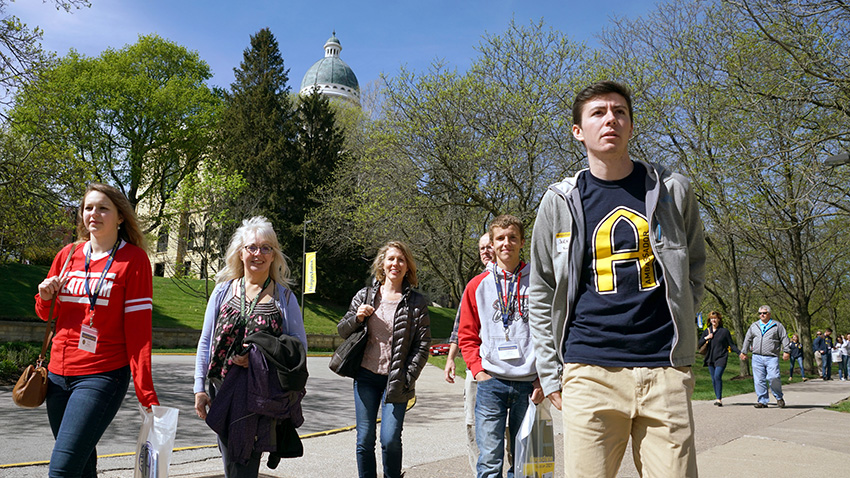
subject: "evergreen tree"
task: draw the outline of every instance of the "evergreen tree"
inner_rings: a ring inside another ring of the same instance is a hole
[[[298,181],[293,183],[292,196],[293,202],[287,211],[291,211],[292,226],[300,228],[303,221],[320,204],[317,200],[317,193],[320,188],[332,181],[333,173],[346,155],[344,130],[337,124],[335,109],[327,97],[314,92],[313,94],[300,96],[297,103],[297,115],[298,133],[297,148],[300,161],[298,172]],[[318,296],[335,301],[343,297],[350,297],[362,286],[368,263],[344,250],[336,248],[325,248],[320,253],[317,273],[320,286],[317,290]],[[314,250],[314,243],[320,242],[310,240],[311,234],[308,234],[308,250]],[[299,234],[304,233],[300,230],[292,232]]]
[[[239,68],[235,69],[235,80],[226,96],[226,106],[220,128],[222,162],[229,172],[241,174],[247,185],[245,192],[235,199],[235,209],[247,216],[261,214],[269,218],[278,234],[283,252],[291,259],[294,278],[300,287],[302,280],[302,236],[305,217],[317,203],[312,197],[316,189],[328,181],[343,154],[344,134],[336,124],[334,111],[328,100],[320,95],[307,95],[293,104],[288,84],[288,73],[274,36],[267,28],[252,36]],[[335,297],[331,291],[351,290],[351,279],[347,278],[346,268],[337,268],[335,263],[333,277],[320,276],[325,297]]]
[[[250,38],[250,47],[246,49],[240,67],[234,69],[235,80],[231,85],[231,91],[225,94],[226,100],[220,130],[222,163],[229,172],[241,174],[248,186],[243,194],[234,200],[246,217],[261,214],[269,218],[281,236],[285,253],[290,254],[288,241],[284,234],[289,229],[284,222],[284,211],[289,183],[293,180],[295,172],[292,168],[295,136],[295,129],[293,105],[289,95],[288,74],[276,40],[268,28],[261,30]]]

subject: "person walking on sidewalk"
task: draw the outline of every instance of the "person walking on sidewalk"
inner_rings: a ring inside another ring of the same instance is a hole
[[[754,406],[758,408],[767,408],[769,401],[768,386],[773,393],[779,407],[783,409],[786,405],[784,400],[781,385],[779,362],[779,353],[783,352],[783,360],[789,360],[790,344],[786,330],[782,324],[771,319],[771,310],[769,306],[764,305],[759,308],[759,319],[752,324],[746,334],[740,356],[741,360],[747,360],[747,352],[752,347],[753,356],[752,367],[755,387],[758,401]]]
[[[474,412],[477,384],[471,372],[467,370],[464,386],[464,412],[466,423],[468,459],[472,472],[476,473],[479,452],[475,439],[475,417]],[[455,358],[459,355],[458,335],[461,309],[459,306],[453,328],[449,341],[450,347],[444,372],[446,382],[454,384],[455,374]],[[480,238],[478,242],[479,257],[485,269],[493,260],[493,251],[489,233],[485,233]]]
[[[832,356],[831,352],[833,347],[833,340],[831,336],[832,332],[832,328],[826,328],[823,335],[816,338],[813,344],[813,347],[816,352],[820,354],[822,361],[821,378],[826,381],[832,380],[831,376],[832,362]]]
[[[720,313],[712,310],[709,314],[709,319],[710,323],[704,332],[698,343],[698,347],[702,347],[707,341],[709,345],[704,360],[704,365],[708,367],[716,397],[715,406],[722,406],[722,376],[726,367],[729,348],[737,354],[741,353],[731,336],[730,332],[722,324],[722,317]]]
[[[502,215],[495,218],[489,227],[496,262],[488,265],[487,270],[467,283],[463,296],[459,334],[459,344],[463,357],[478,383],[475,407],[475,422],[476,440],[480,453],[477,465],[477,478],[493,478],[503,476],[506,423],[510,429],[510,449],[514,451],[516,436],[529,405],[529,395],[535,404],[540,403],[544,397],[538,379],[528,321],[528,282],[529,266],[521,260],[521,250],[524,244],[524,226],[516,216]],[[507,467],[507,478],[515,477],[512,465]]]
[[[49,423],[55,438],[48,473],[49,477],[97,477],[97,444],[121,406],[132,378],[138,403],[148,411],[159,402],[153,383],[151,369],[152,316],[152,271],[145,249],[145,239],[132,206],[122,192],[112,186],[92,182],[87,188],[77,212],[77,247],[67,245],[56,255],[46,279],[39,284],[35,299],[36,313],[43,321],[48,319],[51,301],[55,301],[56,328],[50,355],[46,406]],[[69,265],[64,276],[58,275],[66,261]]]
[[[800,374],[802,381],[806,381],[803,363],[803,352],[802,345],[799,341],[799,337],[797,334],[793,334],[789,345],[790,359],[790,364],[789,381],[793,381],[793,375],[795,364],[799,365]]]
[[[704,292],[705,254],[702,222],[690,180],[659,165],[630,159],[629,150],[634,118],[630,91],[625,85],[603,80],[584,89],[577,95],[572,108],[572,136],[586,147],[589,168],[548,188],[540,204],[531,239],[530,320],[539,375],[544,392],[554,406],[563,412],[566,477],[615,476],[631,438],[636,469],[644,476],[697,476],[697,465],[691,399],[695,382],[693,372],[696,344],[695,310]]]
[[[383,477],[398,478],[402,477],[402,432],[408,401],[414,397],[416,382],[427,362],[431,337],[429,313],[425,296],[412,289],[418,285],[416,262],[409,247],[401,241],[390,241],[380,248],[372,264],[373,284],[362,289],[353,297],[348,311],[337,326],[341,337],[346,338],[365,327],[367,340],[361,363],[353,384],[356,425],[356,460],[360,478],[375,478],[377,474],[375,447],[377,436],[377,421],[379,410],[381,419],[380,442],[382,453]]]
[[[845,353],[845,344],[843,338],[839,333],[836,337],[836,342],[834,346],[832,351],[833,355],[833,362],[837,364],[839,374],[839,378],[841,381],[845,381],[847,377],[845,373],[844,361]]]

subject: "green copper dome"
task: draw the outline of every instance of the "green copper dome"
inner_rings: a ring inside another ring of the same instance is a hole
[[[317,84],[336,84],[348,87],[359,91],[359,83],[353,71],[344,61],[337,57],[325,57],[316,62],[307,72],[304,76],[301,85],[301,89],[307,88]]]
[[[307,89],[311,89],[314,85],[318,85],[324,89],[329,86],[332,90],[341,88],[349,94],[353,92],[359,96],[359,84],[353,70],[339,57],[342,47],[334,31],[332,35],[326,42],[324,46],[325,56],[311,67],[304,76],[301,85],[300,91],[303,92]]]

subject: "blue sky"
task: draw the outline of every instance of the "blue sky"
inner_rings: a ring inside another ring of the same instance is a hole
[[[484,35],[504,32],[512,17],[521,24],[544,19],[546,24],[566,33],[575,40],[594,44],[593,35],[604,28],[612,16],[636,17],[654,8],[654,2],[646,0],[613,0],[602,3],[569,0],[551,1],[524,0],[452,1],[434,0],[414,1],[351,1],[193,0],[91,0],[92,7],[67,13],[39,0],[19,0],[8,5],[6,13],[17,16],[31,27],[40,26],[44,32],[43,47],[63,55],[72,48],[88,56],[95,56],[108,47],[119,48],[135,42],[139,35],[154,33],[197,52],[210,66],[214,75],[209,84],[227,88],[233,80],[233,68],[238,67],[250,36],[268,26],[278,41],[289,75],[289,85],[296,91],[308,68],[323,56],[323,45],[335,29],[343,48],[340,57],[354,69],[362,88],[378,79],[381,72],[393,77],[403,64],[417,72],[425,71],[435,59],[442,59],[452,66],[464,71],[476,53],[474,49]]]

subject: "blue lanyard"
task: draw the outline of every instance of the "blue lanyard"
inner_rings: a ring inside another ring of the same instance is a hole
[[[105,279],[113,261],[116,252],[122,240],[119,239],[115,244],[110,252],[109,257],[98,282],[94,292],[91,291],[89,281],[89,271],[91,259],[91,243],[85,257],[85,279],[84,283],[85,291],[89,299],[90,305],[90,311],[94,310],[96,303]],[[93,317],[91,317],[89,326],[92,326],[93,321]]]
[[[499,298],[499,306],[505,333],[506,340],[509,340],[508,334],[508,330],[511,318],[515,310],[513,300],[514,293],[516,292],[517,302],[519,301],[518,284],[521,278],[520,271],[523,265],[521,262],[514,271],[509,281],[505,270],[504,272],[505,278],[508,283],[507,292],[504,296],[500,279],[497,277],[498,267],[494,267],[494,271],[493,275]]]

